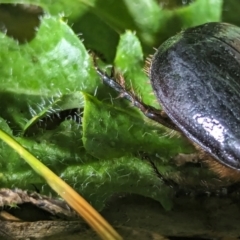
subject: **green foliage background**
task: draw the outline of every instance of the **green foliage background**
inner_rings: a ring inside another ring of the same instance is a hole
[[[51,1],[47,0],[21,1],[14,0],[4,1],[0,0],[0,15],[1,31],[0,36],[0,127],[9,133],[50,168],[78,191],[98,209],[102,209],[107,199],[115,193],[127,192],[140,194],[158,200],[167,210],[172,206],[171,196],[174,191],[161,180],[145,156],[152,162],[163,176],[183,184],[198,185],[200,179],[212,182],[212,174],[203,169],[192,166],[185,168],[176,166],[170,160],[179,153],[192,153],[194,149],[187,139],[147,119],[136,109],[101,82],[94,69],[89,50],[96,52],[102,60],[98,64],[108,71],[110,64],[114,64],[116,70],[124,75],[127,88],[133,88],[145,103],[160,108],[152,92],[148,78],[143,70],[144,62],[147,56],[165,40],[185,28],[212,21],[227,21],[237,24],[239,20],[229,13],[232,8],[237,10],[238,1],[206,0],[189,1],[189,5],[183,5],[181,1],[129,0],[114,1],[108,0]],[[36,175],[6,144],[0,142],[0,187],[16,187],[33,190],[37,188],[42,194],[51,191],[41,178]],[[32,10],[30,14],[4,3],[28,3],[40,6],[44,9],[44,14]],[[64,117],[60,114],[72,109],[76,110],[75,115],[69,113]],[[78,113],[81,117],[81,121],[76,121]],[[28,28],[31,22],[34,26]],[[41,15],[39,21],[37,14]]]

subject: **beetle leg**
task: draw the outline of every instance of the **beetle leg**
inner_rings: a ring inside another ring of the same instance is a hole
[[[145,116],[169,128],[174,130],[178,130],[178,129],[174,123],[170,120],[162,110],[159,110],[151,106],[145,104],[138,99],[132,92],[128,91],[120,84],[113,78],[109,76],[97,67],[95,60],[94,62],[95,68],[98,74],[101,78],[103,82],[119,93],[122,98],[124,98],[133,103],[133,105],[139,109]]]

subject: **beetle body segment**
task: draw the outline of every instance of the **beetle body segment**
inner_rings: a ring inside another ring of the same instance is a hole
[[[199,145],[217,160],[223,164],[234,169],[240,170],[240,28],[224,23],[208,23],[197,27],[189,29],[180,33],[163,43],[153,57],[150,69],[150,77],[153,88],[160,103],[166,113],[183,133],[191,140]]]

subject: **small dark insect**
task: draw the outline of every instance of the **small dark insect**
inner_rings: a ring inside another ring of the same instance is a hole
[[[233,180],[240,180],[240,66],[240,28],[226,23],[208,23],[196,27],[185,30],[172,37],[162,44],[154,55],[150,64],[149,75],[153,89],[161,106],[165,114],[153,108],[142,103],[131,93],[127,92],[124,88],[97,68],[97,72],[106,83],[120,93],[126,98],[130,100],[148,117],[168,127],[182,132],[201,152],[204,160],[208,162],[212,168],[222,176],[227,177]]]

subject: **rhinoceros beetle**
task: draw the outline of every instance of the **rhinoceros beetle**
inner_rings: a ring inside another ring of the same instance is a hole
[[[166,41],[161,45],[153,56],[150,64],[149,73],[150,81],[156,96],[163,110],[167,117],[162,112],[144,104],[114,80],[97,68],[97,72],[105,82],[117,91],[122,93],[124,97],[130,100],[148,117],[166,126],[181,132],[188,138],[206,154],[207,158],[212,159],[230,174],[234,173],[240,179],[240,149],[240,28],[226,23],[222,23],[212,22],[188,29],[177,34]]]

